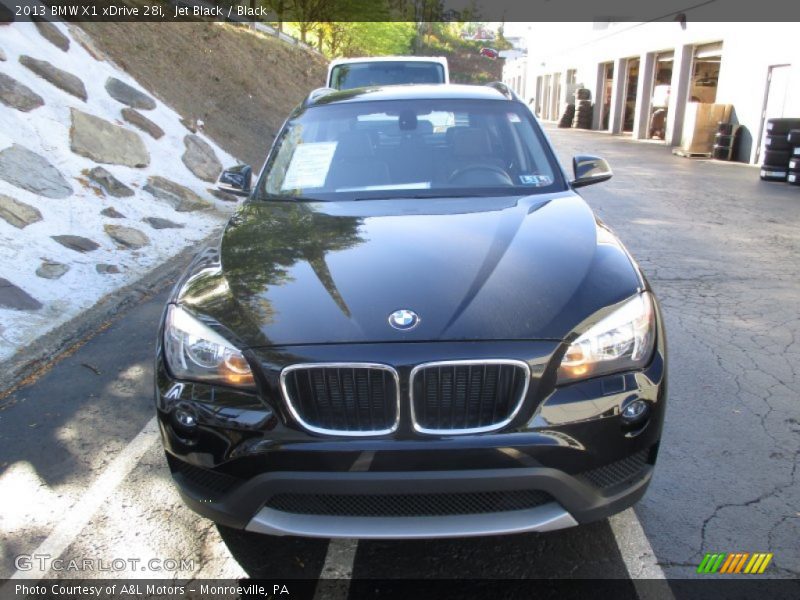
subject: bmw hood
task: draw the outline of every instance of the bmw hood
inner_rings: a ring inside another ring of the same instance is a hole
[[[321,203],[255,202],[245,204],[229,221],[218,250],[208,252],[194,264],[172,298],[247,347],[332,343],[562,339],[593,312],[631,296],[643,285],[640,274],[616,238],[598,222],[585,202],[571,191],[559,194],[521,197],[382,200]]]

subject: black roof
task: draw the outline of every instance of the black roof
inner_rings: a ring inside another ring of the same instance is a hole
[[[377,87],[369,87],[323,93],[319,91],[312,92],[305,106],[310,106],[335,103],[362,102],[390,100],[429,99],[465,99],[488,100],[506,100],[510,99],[495,87],[483,85],[436,84],[426,85],[412,84],[414,85],[396,85]]]

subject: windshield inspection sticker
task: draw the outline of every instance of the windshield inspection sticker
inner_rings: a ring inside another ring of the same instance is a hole
[[[285,177],[281,187],[285,190],[323,187],[328,173],[333,156],[337,146],[337,142],[319,142],[315,143],[305,143],[298,145],[295,149]]]
[[[530,185],[538,187],[541,187],[549,185],[552,183],[552,178],[548,175],[524,174],[519,176],[521,183],[525,185]]]

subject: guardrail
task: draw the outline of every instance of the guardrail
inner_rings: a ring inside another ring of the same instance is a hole
[[[274,36],[285,42],[305,49],[322,56],[321,52],[315,48],[301,41],[262,22],[247,22],[256,30],[265,34]]]

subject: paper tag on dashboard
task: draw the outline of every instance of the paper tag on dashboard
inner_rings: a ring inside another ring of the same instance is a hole
[[[318,142],[316,143],[304,143],[297,146],[294,151],[292,158],[282,185],[282,190],[313,188],[323,187],[337,146],[337,142]]]

